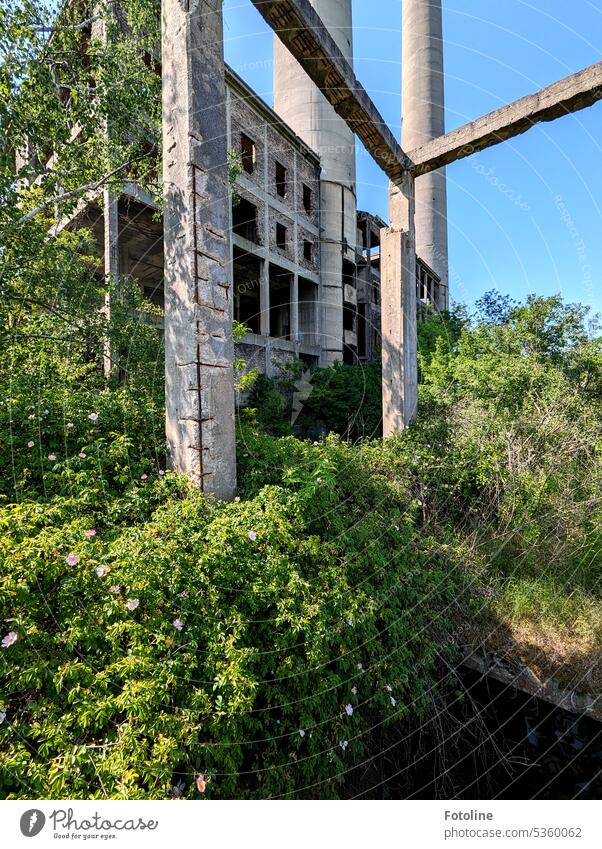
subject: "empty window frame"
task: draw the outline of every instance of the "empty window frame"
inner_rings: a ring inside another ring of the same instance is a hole
[[[312,213],[312,191],[310,187],[303,183],[303,204],[304,210],[308,213]]]
[[[257,223],[257,207],[244,198],[240,198],[239,202],[232,205],[232,228],[234,233],[256,244],[260,244],[259,233]]]
[[[303,250],[304,260],[308,262],[313,262],[313,243],[308,240],[304,240],[303,245]]]
[[[256,164],[256,146],[254,141],[244,133],[241,133],[240,140],[242,165],[245,172],[249,174],[253,174]]]
[[[287,189],[287,169],[280,163],[276,160],[275,167],[275,182],[277,195],[282,198],[286,197]]]
[[[286,226],[280,223],[276,223],[276,246],[281,250],[286,251],[287,247],[287,230]]]

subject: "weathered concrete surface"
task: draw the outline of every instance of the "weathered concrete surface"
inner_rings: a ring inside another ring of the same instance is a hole
[[[355,76],[352,69],[321,19],[308,0],[252,0],[257,9],[314,83],[323,93],[336,112],[345,120],[352,131],[357,134],[375,160],[392,181],[397,181],[410,163],[374,104]]]
[[[116,193],[109,189],[104,189],[103,195],[104,243],[104,275],[112,287],[106,292],[103,312],[108,320],[110,318],[111,308],[111,294],[118,280],[120,271],[119,252],[119,230],[118,197]],[[104,342],[103,362],[105,376],[109,377],[114,370],[115,362],[108,337]]]
[[[391,227],[381,230],[381,324],[382,346],[383,433],[385,438],[406,428],[417,415],[417,337],[416,274],[414,178],[407,172],[397,186],[391,190],[389,203],[390,209]]]
[[[351,129],[299,65],[298,61],[276,34],[274,48],[274,109],[300,137],[320,156],[321,166],[320,209],[321,244],[320,249],[320,303],[322,339],[321,366],[327,366],[343,358],[343,258],[355,265],[355,249],[357,228],[356,213],[356,186],[355,139]],[[314,9],[351,70],[353,66],[352,0],[310,0],[312,9]]]
[[[444,61],[441,0],[404,0],[402,7],[402,135],[401,142],[404,150],[414,150],[445,133],[444,100]],[[416,252],[436,273],[441,279],[436,306],[440,310],[448,309],[448,241],[447,218],[447,188],[445,170],[430,172],[417,180],[415,188],[416,225]]]
[[[574,691],[564,690],[551,678],[541,679],[528,667],[518,661],[512,662],[490,655],[477,654],[470,651],[464,659],[463,664],[467,667],[481,674],[489,676],[503,683],[571,712],[582,714],[602,722],[602,696],[578,693]]]
[[[412,171],[415,176],[423,175],[491,146],[520,135],[539,122],[547,122],[591,106],[602,98],[602,63],[597,63],[533,94],[529,95],[410,151],[408,155],[413,162]]]
[[[189,475],[205,494],[222,499],[233,498],[236,484],[236,465],[234,412],[231,268],[230,264],[229,197],[227,178],[227,139],[223,42],[222,0],[162,0],[163,142],[165,289],[166,432],[172,469]]]

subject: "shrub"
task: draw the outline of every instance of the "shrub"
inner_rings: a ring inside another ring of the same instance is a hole
[[[305,401],[299,424],[301,429],[313,419],[323,423],[326,430],[335,432],[351,440],[377,437],[382,431],[381,369],[379,363],[369,363],[358,366],[336,363],[331,367],[317,371],[313,376],[311,393]]]
[[[172,795],[199,796],[194,777],[205,775],[207,797],[334,796],[351,765],[360,757],[371,728],[425,711],[451,599],[458,595],[460,573],[429,539],[416,535],[414,509],[403,486],[387,478],[382,447],[366,447],[365,454],[332,438],[320,445],[274,439],[243,427],[240,449],[242,501],[210,504],[171,474],[137,482],[110,500],[85,497],[97,484],[93,474],[78,480],[78,497],[57,496],[45,503],[12,504],[0,510],[0,555],[4,564],[0,595],[0,616],[6,633],[16,632],[18,641],[0,651],[1,711],[7,715],[0,727],[0,789],[8,798],[164,798]]]

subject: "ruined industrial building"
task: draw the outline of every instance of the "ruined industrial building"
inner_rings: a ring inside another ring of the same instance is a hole
[[[227,145],[237,156],[241,168],[233,186],[230,220],[234,318],[249,329],[237,352],[247,364],[270,376],[279,363],[301,358],[310,370],[340,361],[354,363],[379,359],[381,348],[380,231],[388,225],[378,216],[356,208],[355,147],[353,135],[284,48],[276,50],[275,102],[280,114],[269,106],[230,68],[226,66]],[[151,302],[163,307],[164,234],[152,196],[130,181],[118,197],[92,198],[82,205],[69,226],[88,226],[97,238],[100,273],[128,276],[139,281]],[[417,304],[446,309],[446,290],[440,286],[440,277],[422,259],[416,258]],[[297,101],[290,93],[298,86]]]

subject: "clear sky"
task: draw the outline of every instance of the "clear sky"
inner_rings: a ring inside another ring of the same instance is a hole
[[[495,288],[520,300],[529,292],[544,294],[561,293],[568,300],[584,302],[602,313],[602,101],[592,108],[531,129],[526,134],[447,168],[451,295],[454,300],[470,304],[485,291]],[[602,0],[443,0],[446,73],[446,119],[449,130],[602,59]],[[355,69],[356,74],[399,139],[400,135],[401,0],[353,0]],[[272,104],[273,36],[249,0],[225,0],[225,48],[227,61],[268,103]],[[358,142],[358,206],[386,217],[386,179]]]

